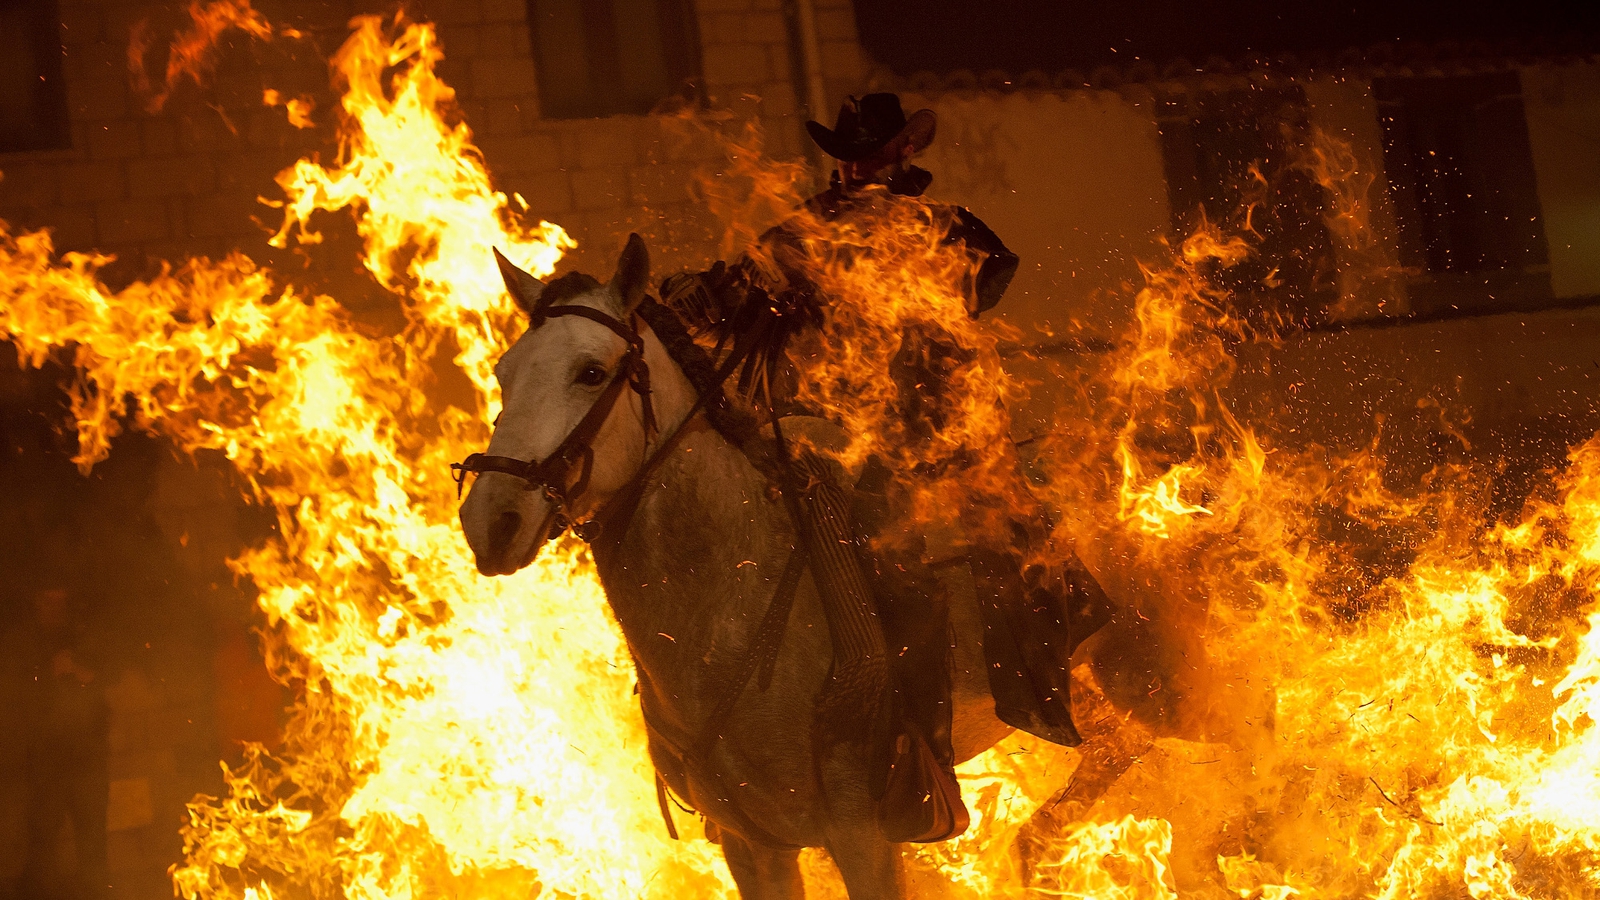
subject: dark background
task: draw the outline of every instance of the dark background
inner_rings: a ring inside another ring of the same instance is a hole
[[[1600,42],[1600,3],[1582,0],[1484,4],[1438,2],[1434,0],[1351,0],[1337,3],[1297,0],[1222,0],[1215,2],[1148,1],[1135,3],[1032,0],[996,0],[982,4],[963,0],[856,0],[860,38],[871,55],[897,73],[1001,70],[1017,74],[1035,69],[1051,72],[1144,61],[1159,64],[1183,58],[1198,64],[1213,56],[1227,58],[1332,52],[1392,43],[1488,42],[1500,46],[1525,41],[1546,52],[1553,49],[1593,50]]]

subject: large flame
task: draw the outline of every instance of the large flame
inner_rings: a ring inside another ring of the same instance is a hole
[[[278,516],[280,536],[231,563],[258,587],[274,674],[299,692],[281,749],[229,770],[227,796],[195,800],[174,882],[185,898],[710,896],[732,892],[712,844],[667,841],[656,808],[627,658],[583,549],[564,543],[513,578],[479,578],[457,529],[447,462],[484,443],[498,401],[489,368],[519,326],[487,253],[493,245],[534,273],[548,274],[570,242],[557,226],[522,219],[539,204],[495,192],[464,124],[446,124],[452,92],[433,75],[440,52],[430,27],[364,17],[332,62],[343,90],[341,154],[331,166],[305,160],[280,175],[285,219],[273,242],[316,242],[319,211],[353,211],[370,273],[402,305],[406,327],[387,336],[354,325],[332,298],[302,293],[241,255],[197,260],[113,294],[95,276],[106,257],[53,254],[49,234],[0,231],[0,329],[28,364],[70,359],[81,467],[103,460],[124,424],[161,433],[185,450],[222,453]],[[1204,644],[1204,662],[1169,730],[1193,738],[1130,741],[1119,782],[1014,850],[1017,834],[1091,756],[1013,737],[960,770],[975,825],[959,839],[910,854],[910,880],[923,896],[1018,897],[1567,896],[1600,893],[1600,611],[1600,438],[1574,450],[1566,473],[1516,520],[1485,527],[1481,480],[1463,468],[1442,468],[1405,496],[1386,488],[1377,451],[1269,446],[1222,403],[1241,329],[1209,275],[1255,253],[1251,243],[1206,222],[1164,263],[1147,265],[1128,334],[1098,364],[1069,374],[1083,388],[1032,465],[1061,532],[1136,616],[1165,615]],[[924,206],[883,196],[876,229],[832,229],[810,246],[835,310],[823,337],[860,336],[806,371],[802,391],[849,426],[849,458],[912,446],[934,463],[1004,440],[1007,405],[1026,389],[998,367],[998,331],[967,319],[961,291],[972,262],[942,252]],[[960,349],[941,429],[907,441],[893,388],[882,380],[906,332],[935,331]],[[1329,220],[1342,246],[1382,260],[1364,226],[1360,172],[1326,139],[1311,142],[1306,163],[1336,198]],[[735,220],[753,237],[752,209],[781,214],[799,182],[792,166],[739,169],[762,187]],[[1006,496],[1005,466],[964,459],[939,502]],[[453,364],[475,389],[464,410],[428,396],[435,372]],[[1358,563],[1355,550],[1404,537],[1411,557],[1382,568]],[[814,856],[807,875],[818,893],[838,888]],[[1386,307],[1349,289],[1340,311]]]
[[[0,326],[30,364],[67,353],[80,372],[72,396],[84,468],[106,456],[130,396],[135,426],[159,431],[187,450],[220,450],[278,512],[281,538],[232,562],[260,591],[274,673],[300,692],[278,757],[257,750],[228,776],[229,796],[195,802],[175,886],[188,897],[528,896],[537,886],[577,896],[680,895],[688,884],[720,890],[726,880],[707,843],[669,844],[662,833],[624,650],[585,555],[575,546],[559,547],[516,578],[478,577],[458,530],[447,463],[486,441],[495,397],[489,368],[516,333],[516,314],[487,255],[496,246],[529,270],[546,275],[570,240],[553,224],[524,225],[508,197],[493,191],[464,126],[448,127],[440,116],[451,92],[432,73],[439,56],[431,28],[367,18],[333,61],[345,89],[343,149],[335,167],[304,162],[282,175],[287,216],[281,239],[314,240],[305,220],[317,209],[356,208],[372,274],[404,301],[408,327],[393,336],[355,327],[331,297],[303,296],[238,254],[218,262],[194,259],[175,272],[111,295],[94,277],[106,259],[73,254],[55,261],[47,233],[2,234],[0,256],[6,295]],[[446,347],[478,391],[470,410],[432,406],[425,390]]]

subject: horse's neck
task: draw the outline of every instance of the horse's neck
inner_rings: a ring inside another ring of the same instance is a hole
[[[780,506],[768,496],[766,480],[743,454],[697,416],[678,448],[663,462],[615,550],[599,561],[599,573],[611,606],[648,681],[664,698],[694,693],[696,673],[706,672],[706,660],[727,654],[729,648],[746,646],[784,565],[792,540]]]

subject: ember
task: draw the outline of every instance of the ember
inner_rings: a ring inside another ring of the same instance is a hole
[[[319,213],[350,212],[364,243],[362,265],[403,311],[405,327],[388,336],[357,326],[335,298],[310,294],[242,254],[198,260],[113,293],[97,277],[108,257],[54,252],[50,234],[0,227],[0,329],[28,366],[70,361],[79,466],[87,473],[125,426],[162,434],[184,450],[221,452],[277,517],[280,536],[229,563],[257,587],[273,675],[298,692],[281,749],[256,748],[227,775],[227,795],[194,799],[173,881],[184,898],[731,896],[733,883],[697,825],[678,843],[663,834],[630,663],[583,545],[570,536],[510,578],[480,578],[460,532],[448,464],[485,445],[500,402],[492,367],[522,327],[489,249],[543,278],[575,244],[557,224],[526,220],[540,200],[497,193],[466,124],[446,124],[453,93],[434,71],[444,55],[430,25],[364,16],[332,60],[343,116],[338,160],[303,159],[278,176],[283,217],[273,247],[317,243]],[[1260,234],[1206,220],[1165,259],[1146,261],[1131,324],[1109,352],[1054,373],[1076,388],[1027,462],[1038,493],[1057,511],[1059,544],[1074,547],[1125,613],[1078,673],[1089,713],[1105,726],[1076,751],[1016,735],[958,769],[973,826],[957,839],[908,851],[908,879],[921,896],[998,897],[1590,896],[1600,888],[1600,436],[1572,450],[1568,465],[1512,516],[1490,515],[1486,473],[1464,462],[1438,465],[1412,489],[1396,488],[1377,445],[1353,452],[1275,442],[1223,401],[1241,345],[1283,338],[1235,315],[1227,273],[1262,256]],[[803,372],[801,395],[846,425],[845,463],[916,447],[924,464],[1005,441],[1029,384],[1001,367],[1016,327],[973,320],[947,286],[962,279],[915,206],[886,199],[873,232],[829,236],[830,347]],[[1330,135],[1316,133],[1297,163],[1329,191],[1334,237],[1370,264],[1344,274],[1333,319],[1390,310],[1391,261],[1364,217],[1369,178]],[[958,340],[965,361],[951,377],[949,431],[915,444],[900,440],[888,365],[907,326],[931,321]],[[766,162],[746,138],[727,140],[726,176],[747,179],[754,191],[708,199],[742,240],[794,205],[796,167]],[[1004,495],[980,465],[930,490],[925,516]],[[1358,558],[1405,528],[1415,557],[1375,576]],[[428,388],[445,367],[471,384],[471,410],[441,404]],[[1098,767],[1117,770],[1079,807],[1060,793]],[[837,889],[824,857],[806,857],[812,894]],[[213,26],[273,30],[243,3]],[[287,106],[295,126],[310,125],[308,106]]]

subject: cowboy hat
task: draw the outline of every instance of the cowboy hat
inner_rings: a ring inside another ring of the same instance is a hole
[[[911,147],[913,153],[919,152],[932,142],[936,127],[936,114],[930,109],[917,110],[908,120],[903,111],[899,97],[892,93],[873,93],[859,98],[851,97],[841,106],[834,127],[830,129],[815,121],[806,121],[807,131],[820,148],[834,159],[849,162],[864,160],[895,141],[903,141]]]

